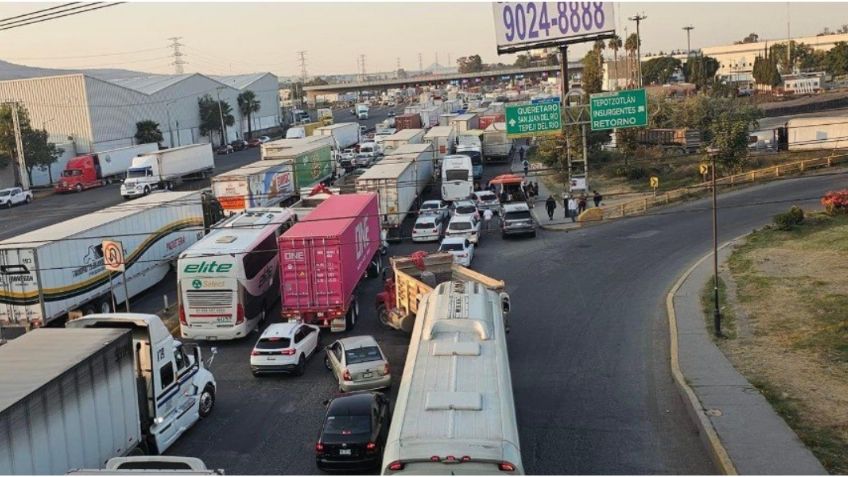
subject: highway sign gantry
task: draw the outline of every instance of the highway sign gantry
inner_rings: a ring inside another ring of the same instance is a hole
[[[560,103],[545,103],[525,105],[511,106],[506,107],[505,121],[507,125],[507,136],[513,138],[539,136],[544,135],[558,134],[562,128],[561,108]]]
[[[590,96],[591,127],[593,131],[647,126],[648,121],[647,102],[645,89],[636,89],[594,94]]]

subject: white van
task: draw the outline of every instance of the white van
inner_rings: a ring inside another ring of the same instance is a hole
[[[181,337],[202,340],[224,340],[244,337],[266,318],[266,313],[279,297],[279,287],[275,286],[278,273],[278,237],[295,223],[297,215],[289,208],[252,208],[217,225],[209,234],[181,254],[177,266],[177,279]]]
[[[474,189],[473,167],[471,158],[466,155],[450,155],[444,157],[442,161],[441,180],[442,178],[442,200],[449,201],[462,200],[466,199],[473,193]]]

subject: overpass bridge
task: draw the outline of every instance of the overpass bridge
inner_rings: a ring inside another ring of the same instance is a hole
[[[368,91],[382,91],[392,88],[401,88],[425,86],[440,86],[453,82],[490,84],[501,81],[524,78],[534,78],[559,75],[559,65],[522,68],[514,68],[468,73],[445,74],[416,76],[416,77],[340,83],[303,87],[308,103],[314,104],[316,97],[329,93],[338,93]],[[569,62],[569,75],[582,71],[582,62]]]

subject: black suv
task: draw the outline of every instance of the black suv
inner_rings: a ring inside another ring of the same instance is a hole
[[[334,399],[328,403],[327,410],[319,436],[315,446],[317,467],[323,471],[372,471],[380,467],[391,418],[390,402],[382,392],[369,392],[345,395]]]

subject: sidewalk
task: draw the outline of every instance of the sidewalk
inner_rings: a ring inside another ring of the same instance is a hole
[[[825,469],[759,392],[736,370],[712,341],[707,328],[701,302],[701,293],[708,280],[712,279],[712,260],[709,254],[686,273],[670,292],[667,299],[671,336],[672,370],[684,400],[692,406],[696,424],[700,427],[702,437],[722,471],[747,475],[765,474],[782,475],[827,475]],[[723,267],[732,250],[732,241],[719,251],[719,260]]]

